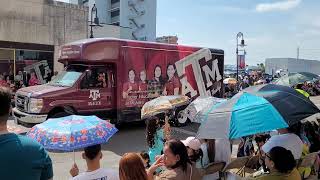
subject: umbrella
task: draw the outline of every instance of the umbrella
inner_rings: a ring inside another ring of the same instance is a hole
[[[227,78],[223,80],[223,83],[226,84],[236,84],[237,82],[238,81],[234,78]]]
[[[205,114],[202,112],[207,112],[213,105],[226,101],[226,99],[218,98],[210,96],[200,96],[197,98],[189,104],[185,110],[191,122],[196,122],[200,123],[201,122],[203,118],[202,114]]]
[[[297,73],[290,73],[281,77],[274,82],[274,84],[282,85],[286,86],[290,86],[291,87],[297,84],[303,83],[307,81],[312,81],[319,80],[319,76],[315,74],[307,72],[299,72]]]
[[[179,95],[177,96],[161,96],[145,103],[142,108],[141,111],[141,117],[142,119],[162,113],[167,112],[167,111],[183,105],[187,105],[189,103],[189,99],[187,96]]]
[[[27,134],[27,136],[38,141],[39,143],[43,145],[45,149],[51,150],[72,151],[93,145],[106,143],[118,130],[110,123],[95,116],[84,116],[73,115],[65,117],[49,119],[46,121],[33,127]]]
[[[265,84],[263,85],[253,86],[245,89],[237,94],[229,100],[215,105],[208,111],[206,112],[204,121],[201,124],[197,133],[197,137],[201,139],[229,138],[234,139],[245,136],[269,131],[282,128],[285,128],[298,122],[312,115],[320,112],[320,110],[306,97],[292,88],[285,86],[270,84]]]

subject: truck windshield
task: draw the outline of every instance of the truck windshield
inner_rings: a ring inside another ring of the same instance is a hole
[[[82,72],[75,71],[71,71],[67,70],[68,71],[63,71],[58,74],[49,84],[55,86],[64,86],[69,87],[73,86],[76,81],[78,80],[82,73]]]

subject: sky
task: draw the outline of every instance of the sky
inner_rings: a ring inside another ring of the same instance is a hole
[[[297,47],[299,47],[299,58],[312,59],[320,60],[320,0],[157,0],[157,36],[172,35],[177,35],[179,39],[177,43],[181,44],[223,49],[225,52],[225,64],[236,64],[236,56],[235,52],[236,46],[236,36],[239,31],[243,33],[246,45],[246,63],[250,65],[255,65],[258,63],[264,63],[265,58],[280,57],[297,57]]]
[[[239,31],[243,33],[246,45],[246,64],[255,65],[258,63],[264,63],[265,58],[280,57],[297,57],[297,49],[299,46],[299,58],[320,60],[320,0],[157,0],[157,36],[177,35],[179,44],[222,49],[225,51],[225,64],[236,64],[236,56],[235,52],[236,46],[236,36]],[[70,0],[59,0],[67,2]]]

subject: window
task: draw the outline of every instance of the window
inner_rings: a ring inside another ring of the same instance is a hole
[[[90,88],[88,89],[97,88],[104,88],[108,87],[108,79],[107,72],[105,67],[100,67],[96,68],[96,67],[94,68],[89,69],[91,70],[86,71],[86,75],[84,79],[82,80],[81,85],[83,89]]]
[[[117,11],[112,11],[111,14],[111,18],[116,17],[120,15],[120,10],[115,10]]]
[[[111,4],[114,4],[120,2],[120,0],[111,0]]]

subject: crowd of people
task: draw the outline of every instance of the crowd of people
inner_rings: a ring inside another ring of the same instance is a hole
[[[229,98],[238,93],[238,91],[246,88],[250,86],[258,85],[263,84],[270,83],[273,79],[259,71],[258,72],[254,71],[256,72],[252,72],[249,74],[245,74],[239,75],[238,80],[240,82],[236,83],[231,83],[225,84],[225,91],[224,98]],[[231,75],[230,77],[232,77]],[[226,76],[225,78],[227,78]],[[238,84],[238,88],[237,86]]]
[[[15,77],[12,75],[8,75],[4,73],[0,73],[0,87],[6,87],[10,88],[12,92],[14,92],[19,89],[24,87],[31,86],[40,85],[41,83],[37,77],[36,73],[35,72],[31,72],[28,76],[29,77],[28,79],[24,79],[22,71],[19,71],[17,75]]]
[[[146,132],[146,141],[148,148],[146,151],[125,153],[119,161],[119,170],[115,170],[101,167],[101,163],[103,156],[100,144],[95,145],[84,148],[82,156],[87,165],[87,169],[80,173],[77,164],[73,164],[70,170],[70,178],[77,180],[97,179],[102,180],[175,180],[202,180],[217,179],[221,178],[221,173],[207,171],[207,167],[215,163],[223,163],[224,166],[231,162],[232,142],[228,139],[198,139],[194,137],[189,137],[184,140],[173,139],[171,135],[171,129],[168,117],[164,115],[157,115],[147,119]],[[237,157],[251,156],[259,156],[259,161],[251,167],[257,171],[251,178],[261,180],[276,179],[284,179],[297,180],[301,179],[301,174],[305,174],[308,169],[298,167],[299,162],[309,153],[320,151],[320,127],[315,123],[308,122],[303,124],[300,123],[286,129],[279,129],[275,132],[244,137],[240,139]],[[7,127],[7,122],[11,109],[11,97],[12,83],[9,76],[0,75],[0,157],[2,161],[0,171],[1,179],[53,179],[53,173],[52,161],[46,150],[38,143],[24,136],[17,135],[13,133],[9,133]],[[239,87],[241,89],[254,85],[271,82],[267,78],[259,74],[252,74],[240,78]],[[318,91],[319,86],[319,81],[310,86],[307,82],[296,88],[301,89],[311,94]],[[238,92],[235,84],[227,84],[225,97],[231,97]],[[38,85],[39,81],[33,71],[28,82],[29,86]],[[97,86],[105,87],[107,85],[102,73],[99,76]],[[12,173],[13,169],[20,173]]]
[[[70,178],[77,180],[97,179],[102,180],[172,180],[200,180],[217,179],[221,178],[221,173],[206,171],[206,168],[213,163],[222,162],[227,165],[231,162],[231,153],[232,147],[229,139],[198,139],[194,137],[189,137],[184,140],[179,140],[171,138],[171,129],[167,117],[162,115],[152,117],[147,120],[146,135],[146,139],[148,146],[148,151],[139,153],[133,152],[125,153],[119,161],[119,170],[115,170],[101,167],[101,161],[103,161],[103,156],[100,144],[95,145],[84,148],[82,156],[87,165],[87,169],[81,172],[75,163],[70,170]],[[320,149],[320,144],[319,127],[314,123],[298,124],[299,125],[285,129],[279,129],[277,134],[271,136],[266,134],[261,134],[249,137],[244,137],[239,144],[238,156],[252,156],[257,155],[261,158],[255,166],[256,172],[262,172],[262,175],[251,178],[260,180],[275,179],[285,179],[296,180],[301,179],[301,171],[306,171],[306,169],[298,169],[297,162],[308,153],[313,152],[318,152]],[[0,173],[1,179],[53,179],[53,173],[52,161],[46,150],[39,144],[25,136],[17,135],[13,133],[9,133],[7,129],[7,121],[11,109],[10,104],[11,100],[10,89],[2,87],[0,87],[0,152],[1,164]],[[252,144],[253,142],[257,143],[257,150]],[[14,170],[20,173],[13,173]]]
[[[293,88],[298,89],[300,89],[306,92],[310,96],[316,96],[320,95],[320,82],[319,80],[312,82],[311,81],[307,82],[307,81],[302,84],[303,83],[295,85]]]
[[[233,83],[225,84],[225,92],[224,96],[225,98],[229,98],[236,94],[238,91],[246,88],[250,86],[258,85],[263,84],[270,83],[273,81],[273,77],[271,77],[261,72],[253,72],[255,73],[239,75],[239,79],[238,87],[237,89],[237,84]],[[292,88],[302,90],[307,93],[307,96],[316,96],[320,95],[320,80],[315,80],[317,81],[305,81],[305,82],[293,85]]]
[[[10,88],[12,92],[16,92],[19,89],[25,87],[40,85],[42,84],[40,80],[35,71],[25,72],[25,75],[22,71],[18,71],[18,73],[14,76],[13,74],[1,73],[0,74],[0,87],[5,87]],[[56,70],[53,74],[50,75],[49,74],[47,79],[44,80],[46,81],[50,81],[56,77],[58,73]]]

